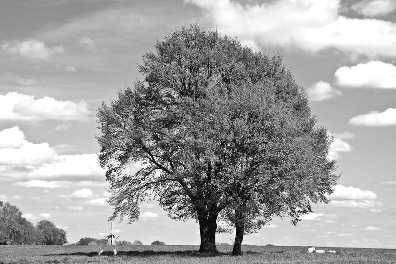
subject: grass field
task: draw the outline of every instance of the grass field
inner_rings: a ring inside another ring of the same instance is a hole
[[[0,246],[0,263],[21,263],[25,264],[36,263],[43,263],[47,264],[56,263],[112,263],[116,264],[121,263],[196,263],[222,263],[226,264],[231,263],[250,263],[248,264],[271,263],[276,264],[281,263],[290,264],[315,263],[319,264],[338,263],[346,264],[347,263],[355,264],[366,263],[396,263],[396,250],[386,249],[364,249],[342,248],[331,248],[337,250],[337,254],[310,254],[306,253],[306,247],[286,247],[268,246],[264,247],[256,246],[244,246],[244,256],[234,257],[229,254],[231,250],[231,246],[219,246],[220,255],[212,256],[201,256],[196,251],[198,246],[131,246],[119,248],[119,256],[110,256],[110,252],[106,252],[101,256],[97,256],[97,248],[89,246]]]

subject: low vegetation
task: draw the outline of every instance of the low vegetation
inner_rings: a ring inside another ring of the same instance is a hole
[[[66,232],[62,229],[58,228],[51,222],[47,220],[42,220],[35,226],[23,216],[21,211],[17,207],[12,205],[9,203],[0,201],[0,245],[21,245],[25,244],[36,245],[62,245],[67,243],[66,236]]]
[[[362,264],[385,264],[396,263],[396,250],[386,249],[364,249],[342,248],[331,248],[337,252],[336,254],[311,254],[307,253],[307,247],[247,246],[241,246],[245,254],[237,257],[231,256],[232,246],[220,245],[217,246],[219,253],[214,255],[203,255],[198,253],[198,246],[131,246],[119,247],[118,256],[114,257],[110,251],[104,252],[102,256],[97,256],[97,248],[93,246],[0,246],[0,263],[6,264],[11,263],[37,264],[60,263],[111,263],[115,264],[122,263],[144,263],[148,264],[153,263],[182,263],[203,264],[222,263],[226,264],[231,263],[238,263],[247,264],[249,263],[294,264],[300,263],[343,264],[357,263]]]

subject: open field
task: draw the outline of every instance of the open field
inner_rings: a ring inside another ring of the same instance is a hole
[[[97,256],[97,248],[92,246],[0,246],[0,263],[21,263],[25,264],[36,263],[107,263],[189,263],[247,263],[251,264],[256,263],[284,263],[290,264],[315,263],[319,264],[336,263],[350,264],[371,263],[396,263],[396,250],[386,249],[364,249],[342,248],[331,248],[337,250],[337,254],[310,254],[306,253],[306,247],[248,246],[244,246],[245,255],[238,257],[229,256],[231,246],[219,246],[220,254],[216,256],[200,256],[196,251],[198,246],[131,246],[119,248],[119,254],[117,257],[109,256],[110,252],[105,252],[104,256]]]

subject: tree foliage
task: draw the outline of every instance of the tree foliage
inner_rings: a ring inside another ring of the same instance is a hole
[[[59,228],[58,228],[51,222],[47,220],[41,220],[37,225],[37,229],[40,233],[42,238],[42,241],[44,245],[62,245],[66,243],[67,242],[66,237],[66,233],[63,229]]]
[[[108,104],[104,104],[98,109],[100,156],[101,165],[105,168],[112,195],[109,201],[114,208],[113,218],[126,216],[133,222],[139,217],[139,203],[148,198],[156,198],[171,218],[183,220],[190,218],[196,219],[200,226],[201,252],[216,252],[215,237],[218,216],[234,224],[238,218],[244,223],[244,230],[257,230],[274,215],[290,215],[295,223],[301,214],[309,212],[311,202],[325,201],[325,194],[331,192],[333,163],[324,161],[329,141],[325,130],[316,126],[316,121],[312,117],[305,94],[282,63],[280,57],[269,57],[243,46],[237,40],[220,36],[215,32],[207,32],[194,25],[175,32],[156,44],[154,51],[146,54],[139,69],[144,79],[120,92],[117,99]],[[308,161],[315,161],[310,167]]]
[[[36,227],[30,222],[24,218],[21,211],[17,207],[10,204],[0,201],[0,244],[42,244],[51,245],[55,244],[60,245],[66,243],[66,235],[65,231],[56,228],[52,223],[48,221],[44,221],[46,226],[51,226],[52,230],[51,237],[55,238],[47,241],[47,234],[48,236],[47,228],[43,228],[44,226],[40,221]]]

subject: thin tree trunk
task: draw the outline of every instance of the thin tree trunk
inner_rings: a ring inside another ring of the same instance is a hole
[[[217,226],[216,219],[217,221],[217,214],[209,212],[205,212],[200,214],[199,218],[200,234],[201,242],[199,250],[200,253],[206,253],[213,254],[217,253],[217,251],[215,237]]]
[[[236,212],[236,216],[235,227],[236,228],[235,239],[233,247],[233,251],[232,254],[235,255],[242,255],[242,251],[241,246],[243,241],[245,224],[244,221],[243,213],[239,212]]]

